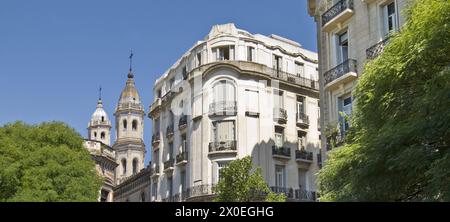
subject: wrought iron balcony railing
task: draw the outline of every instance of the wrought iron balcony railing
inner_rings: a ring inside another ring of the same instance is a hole
[[[173,167],[174,163],[174,159],[172,158],[170,158],[170,159],[166,161],[163,163],[164,167],[164,170],[166,170],[172,167]]]
[[[236,101],[220,101],[218,102],[214,102],[209,105],[209,114],[212,115],[236,115],[237,111],[237,105]]]
[[[174,132],[174,130],[173,123],[172,123],[170,124],[169,124],[166,131],[166,135],[169,136],[173,136]]]
[[[279,194],[284,193],[287,198],[294,198],[294,192],[293,188],[289,188],[283,187],[271,186],[273,187],[270,187],[272,191],[273,192]]]
[[[160,170],[160,169],[159,165],[156,165],[152,167],[152,171],[153,175],[155,175],[159,174]]]
[[[295,199],[302,201],[316,201],[316,192],[303,189],[296,189],[295,192]]]
[[[283,71],[279,69],[272,68],[265,66],[264,68],[266,73],[267,73],[273,78],[289,82],[294,84],[299,85],[318,90],[319,89],[319,85],[317,81],[307,78],[292,74],[285,71]]]
[[[295,152],[296,160],[302,160],[313,161],[313,154],[314,153],[303,150],[296,150]]]
[[[289,159],[291,156],[291,149],[288,147],[282,147],[272,146],[272,155],[288,157]]]
[[[353,59],[348,59],[342,63],[326,72],[324,74],[325,85],[326,85],[344,75],[350,72],[358,73],[357,72],[357,61]]]
[[[210,153],[215,152],[231,151],[235,151],[237,150],[236,145],[236,140],[228,140],[228,141],[210,142],[209,145],[209,151]]]
[[[274,119],[280,122],[285,122],[283,123],[287,122],[287,113],[286,109],[282,108],[274,108]]]
[[[297,114],[297,123],[300,124],[309,125],[309,116],[302,112],[298,113]]]
[[[176,162],[179,163],[186,161],[188,161],[188,153],[186,152],[182,152],[178,154],[177,154],[176,158]]]
[[[389,42],[389,38],[387,38],[370,47],[366,50],[366,53],[367,59],[371,60],[374,59],[380,55],[383,51],[385,47]]]
[[[198,185],[191,187],[186,190],[186,198],[196,197],[200,196],[211,195],[215,194],[215,189],[216,185],[208,184],[204,184],[202,185]]]
[[[322,16],[322,26],[323,26],[329,22],[334,18],[347,9],[353,9],[353,0],[341,0],[338,2],[326,11]]]
[[[152,143],[156,143],[160,142],[160,133],[159,132],[152,135]]]

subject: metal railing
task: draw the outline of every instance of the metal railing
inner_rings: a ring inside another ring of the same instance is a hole
[[[159,132],[152,135],[152,143],[156,143],[160,141],[160,136]]]
[[[290,82],[299,85],[314,89],[319,89],[319,85],[317,81],[307,78],[300,76],[284,71],[280,69],[272,68],[265,66],[264,67],[264,71],[274,78],[277,79]]]
[[[176,162],[179,163],[183,161],[187,161],[188,159],[188,153],[186,152],[182,152],[178,154],[177,154],[176,158]]]
[[[160,170],[160,169],[159,165],[156,165],[152,167],[152,174],[159,174]]]
[[[164,170],[166,170],[171,167],[173,167],[174,163],[174,159],[172,158],[170,158],[170,159],[164,162],[163,164],[164,166]]]
[[[211,195],[215,194],[215,189],[216,185],[208,184],[204,184],[202,185],[198,185],[191,187],[186,190],[186,198],[196,197],[200,196]]]
[[[370,47],[366,50],[366,55],[368,60],[374,59],[380,55],[383,51],[385,47],[389,42],[389,38],[387,38]]]
[[[282,147],[272,146],[272,155],[283,156],[287,157],[291,157],[291,149],[288,147]]]
[[[273,191],[272,192],[279,194],[284,193],[287,198],[294,198],[294,192],[293,188],[289,188],[283,187],[282,187],[273,186],[269,188]]]
[[[295,153],[296,159],[299,160],[304,160],[313,161],[313,153],[308,151],[302,150],[296,150]]]
[[[295,199],[305,201],[316,201],[316,192],[302,189],[296,189],[295,192]]]
[[[210,115],[216,115],[220,114],[229,115],[236,115],[237,111],[237,105],[236,101],[221,101],[217,102],[214,102],[209,105],[209,111]]]
[[[297,113],[296,117],[297,116],[296,120],[297,118],[297,123],[301,123],[304,124],[309,125],[309,116],[302,112],[298,113]]]
[[[325,85],[329,84],[331,82],[347,73],[352,72],[357,73],[357,61],[353,59],[349,59],[326,72],[324,74]]]
[[[334,18],[347,9],[353,9],[353,0],[341,0],[327,10],[323,15],[322,13],[322,26],[323,26],[329,22]]]
[[[282,108],[274,108],[274,118],[280,120],[285,121],[283,122],[287,121],[287,113],[286,109]]]
[[[166,131],[166,135],[169,136],[173,135],[174,134],[174,130],[173,123],[172,123],[170,124],[169,124]]]
[[[236,140],[228,140],[228,141],[210,142],[209,145],[209,150],[210,154],[212,152],[229,151],[235,151],[237,150],[236,145]]]
[[[187,115],[182,115],[179,120],[178,128],[179,126],[179,128],[183,128],[183,127],[187,126]]]

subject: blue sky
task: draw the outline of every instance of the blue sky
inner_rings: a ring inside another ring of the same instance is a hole
[[[99,85],[103,87],[103,99],[106,110],[111,118],[121,91],[125,85],[130,47],[134,50],[133,67],[137,87],[147,111],[152,99],[152,86],[155,80],[198,40],[202,40],[208,33],[212,25],[232,22],[239,28],[247,30],[251,33],[276,34],[299,42],[307,49],[316,51],[316,31],[313,19],[307,15],[306,0],[246,0],[190,0],[127,1],[107,0],[82,0],[72,1],[50,0],[31,1],[15,0],[1,0],[0,8],[0,125],[18,120],[32,124],[54,120],[66,122],[85,137],[87,124],[96,105]],[[151,120],[145,118],[145,142],[149,151],[151,135]]]

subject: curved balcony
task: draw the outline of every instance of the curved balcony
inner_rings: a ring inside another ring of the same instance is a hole
[[[272,146],[272,154],[274,158],[287,159],[291,159],[291,149],[288,147],[282,147]]]
[[[284,123],[283,124],[287,122],[287,113],[286,109],[282,108],[274,108],[273,113],[274,117],[273,115],[274,120],[280,123]]]
[[[353,0],[341,0],[327,10],[321,17],[322,17],[322,30],[326,32],[328,32],[332,30],[337,27],[338,27],[338,24],[341,24],[347,20],[354,14],[353,5]]]
[[[188,160],[188,153],[186,152],[182,152],[178,154],[177,153],[176,160],[176,164],[179,165],[183,165],[187,164]]]
[[[173,137],[174,133],[174,129],[173,124],[169,124],[168,128],[167,126],[166,135],[168,139],[169,137],[169,139]]]
[[[160,133],[158,133],[160,132],[156,133],[153,135],[152,136],[152,144],[155,148],[160,142]]]
[[[169,172],[173,171],[174,167],[174,160],[175,159],[171,158],[170,159],[164,162],[163,164],[164,168],[164,172]]]
[[[342,84],[355,80],[357,77],[357,61],[353,59],[349,59],[335,67],[324,73],[324,84],[326,89],[329,88],[334,88]]]
[[[209,115],[212,116],[233,116],[237,114],[237,105],[236,101],[221,101],[219,102],[214,102],[209,105]]]
[[[187,115],[182,115],[179,120],[179,125],[178,123],[179,130],[182,130],[186,128],[187,126]]]
[[[157,98],[156,101],[155,101],[151,104],[150,109],[148,116],[151,118],[158,115],[160,111],[161,103],[161,99],[159,98]]]
[[[301,127],[305,127],[305,128],[309,127],[309,116],[304,113],[300,112],[301,113],[297,113],[296,118],[296,122],[297,126]]]
[[[366,55],[368,60],[370,60],[374,59],[380,55],[384,50],[385,46],[389,43],[389,38],[387,38],[370,47],[366,50]]]
[[[264,67],[265,74],[266,73],[267,73],[272,77],[276,79],[284,81],[298,85],[310,88],[312,89],[319,90],[319,86],[318,82],[314,80],[289,73],[285,71],[279,70],[281,69],[276,69],[268,67]]]
[[[313,154],[314,153],[303,150],[296,150],[295,153],[296,160],[297,162],[308,163],[312,163],[313,161]]]
[[[233,154],[233,155],[237,154],[236,140],[227,140],[229,141],[211,142],[209,144],[209,155],[220,154]]]

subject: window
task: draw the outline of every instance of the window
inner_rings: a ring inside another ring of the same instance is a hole
[[[340,64],[347,60],[348,60],[348,35],[346,30],[344,33],[337,35],[337,39],[336,37],[337,42],[336,46],[337,46],[336,52],[337,60],[337,64]]]
[[[274,108],[282,108],[284,107],[283,92],[283,91],[278,90],[274,89]]]
[[[213,137],[215,142],[220,142],[231,141],[235,140],[235,122],[233,121],[215,121],[217,122],[213,122]]]
[[[306,143],[306,133],[302,131],[298,131],[297,135],[298,145],[298,149],[304,151],[305,151]]]
[[[383,5],[384,25],[384,29],[385,35],[391,34],[393,32],[397,31],[398,27],[398,24],[396,10],[395,2],[392,2],[388,4],[384,6]]]
[[[202,57],[201,52],[198,52],[197,55],[196,60],[197,58],[197,67],[202,65]]]
[[[247,108],[246,111],[254,112],[255,113],[259,113],[259,92],[254,90],[245,89],[246,97],[246,104]]]
[[[276,126],[275,129],[275,146],[278,147],[283,147],[284,141],[284,129],[285,128],[281,127]]]
[[[155,151],[154,152],[153,159],[156,167],[156,165],[159,165],[159,157],[160,159],[159,154],[159,149]],[[158,171],[157,173],[159,173]]]
[[[104,122],[105,120],[104,116],[101,117],[101,122]]]
[[[304,77],[304,64],[299,62],[295,62],[296,70],[296,75],[299,77]]]
[[[108,201],[108,197],[109,193],[108,191],[102,189],[101,191],[101,195],[100,202],[106,202]]]
[[[157,182],[153,183],[152,188],[152,192],[153,200],[156,200],[157,196],[157,183],[155,183]]]
[[[349,129],[350,125],[346,116],[350,116],[352,111],[352,99],[350,95],[349,96],[341,97],[339,100],[339,119],[342,124],[341,129],[342,129],[342,133],[346,133],[344,132]],[[344,116],[341,115],[341,111],[343,115],[344,113]]]
[[[123,129],[126,130],[127,128],[127,120],[123,120]]]
[[[142,192],[141,195],[141,202],[145,202],[145,192]]]
[[[235,87],[231,81],[229,80],[221,80],[213,86],[213,98],[214,102],[216,102],[235,101]]]
[[[161,89],[158,89],[157,92],[157,98],[161,98],[162,94],[162,93]]]
[[[185,65],[182,70],[183,81],[184,80],[188,79],[187,78],[187,66]]]
[[[247,61],[252,62],[256,61],[255,60],[254,57],[255,52],[255,48],[250,46],[248,46],[247,49]]]
[[[297,113],[302,114],[304,114],[306,110],[305,107],[305,97],[301,96],[297,96]]]
[[[174,86],[175,80],[176,79],[172,78],[169,80],[169,90],[172,90],[173,86]]]
[[[299,168],[298,171],[299,187],[299,189],[304,190],[306,190],[306,182],[307,176],[306,178],[307,172],[307,171],[303,169]]]
[[[222,178],[221,170],[226,167],[228,167],[226,166],[230,163],[228,162],[217,162],[217,180],[215,181],[219,182]]]
[[[217,61],[228,60],[234,59],[234,46],[230,45],[228,46],[224,46],[218,47],[213,49],[213,54],[214,54]]]
[[[275,69],[277,71],[281,71],[283,66],[282,65],[282,58],[281,56],[273,55],[273,69]]]
[[[135,131],[137,130],[138,125],[138,121],[137,120],[133,120],[132,123],[132,130]]]
[[[169,159],[172,159],[173,157],[173,142],[169,142],[171,143],[168,143],[168,153]]]
[[[101,132],[100,138],[103,139],[105,139],[105,132]]]
[[[126,163],[126,159],[122,159],[121,161],[122,165],[122,175],[126,175],[127,169]]]
[[[135,157],[135,159],[133,159],[132,166],[132,171],[133,175],[137,173],[138,167],[138,161]]]
[[[167,180],[167,188],[168,192],[167,197],[168,198],[173,196],[173,191],[172,187],[173,185],[173,179],[170,177],[168,177]]]
[[[93,135],[94,135],[94,139],[98,138],[97,137],[97,132],[94,132]]]
[[[276,165],[275,168],[275,186],[279,188],[284,188],[286,183],[285,172],[285,166],[281,165]]]
[[[187,143],[186,136],[184,133],[181,137],[181,148],[180,153],[185,153],[187,149]]]
[[[154,132],[157,134],[159,134],[160,128],[160,121],[159,117],[155,119],[154,128]]]
[[[184,170],[180,172],[180,188],[181,192],[185,191],[186,187],[186,173]]]
[[[169,125],[173,125],[174,123],[174,115],[172,111],[170,109],[169,113],[169,117],[168,121]]]

